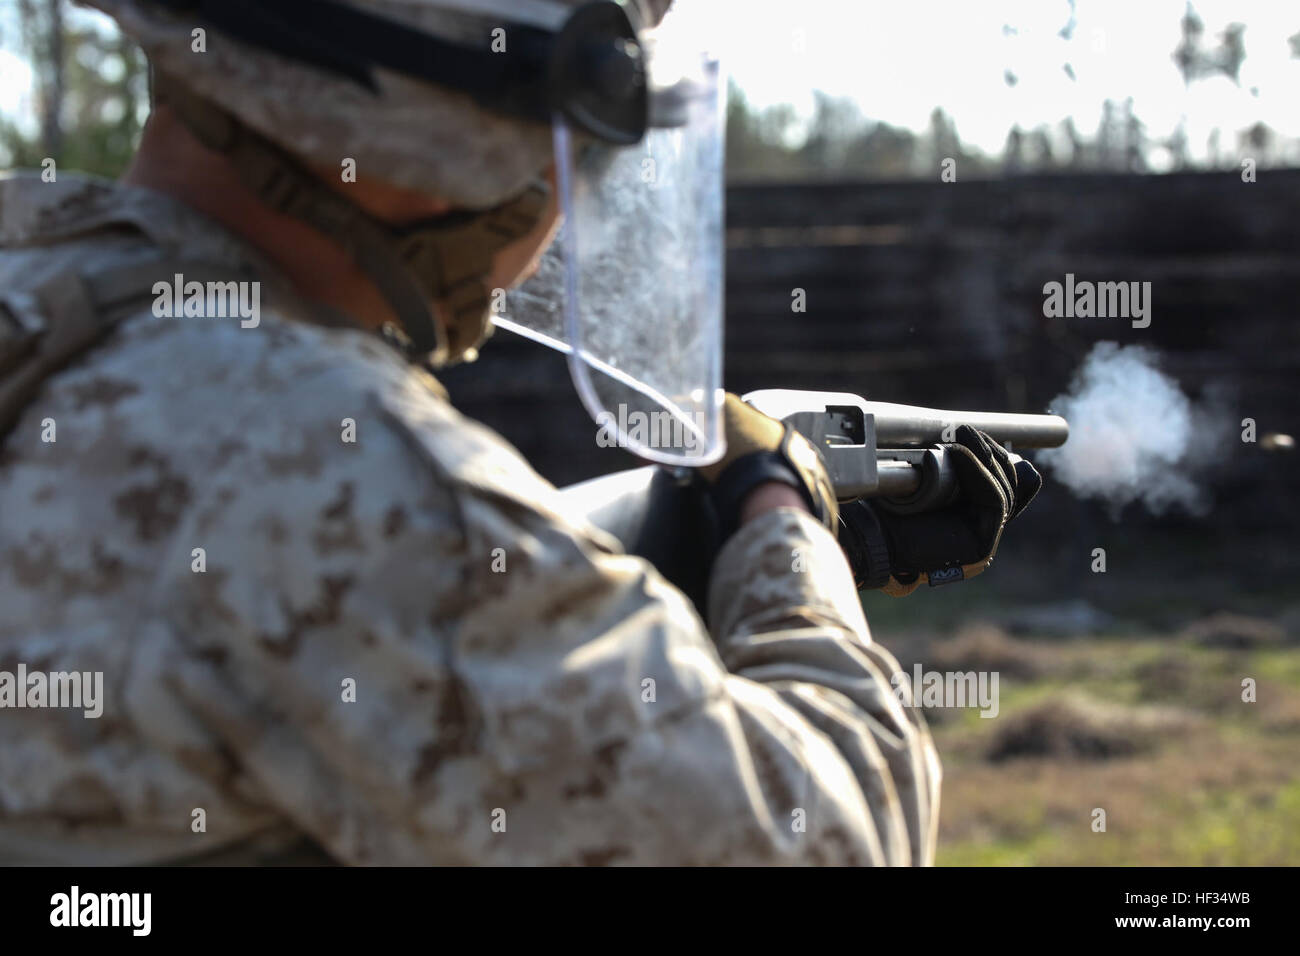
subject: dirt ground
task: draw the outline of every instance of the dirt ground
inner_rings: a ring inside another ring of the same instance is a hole
[[[917,662],[934,672],[998,672],[998,715],[984,718],[976,707],[926,709],[945,768],[938,861],[939,865],[1294,865],[1300,863],[1300,640],[1294,612],[1254,616],[1214,612],[1171,629],[1120,623],[1079,605],[1063,606],[1037,620],[1040,630],[988,623],[1000,613],[996,602],[982,608],[977,599],[960,603],[962,614],[866,601],[876,638],[896,654],[909,675]],[[1093,634],[1062,633],[1075,618]]]

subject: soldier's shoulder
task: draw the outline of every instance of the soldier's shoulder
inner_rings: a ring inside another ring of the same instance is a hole
[[[0,179],[0,296],[47,284],[69,270],[111,276],[120,265],[157,259],[160,264],[194,261],[231,265],[218,279],[257,277],[249,283],[219,281],[226,308],[221,317],[185,314],[188,274],[151,277],[137,313],[121,323],[111,338],[56,375],[27,419],[27,428],[49,416],[83,434],[96,433],[117,447],[151,449],[152,458],[177,462],[186,459],[215,465],[210,449],[227,448],[256,470],[269,461],[273,470],[295,460],[303,469],[297,478],[335,484],[351,480],[399,494],[432,477],[457,492],[502,495],[541,506],[554,492],[498,434],[458,414],[433,376],[414,366],[377,335],[355,328],[327,327],[312,320],[317,311],[290,290],[276,270],[231,234],[166,196],[111,182],[61,174],[57,183],[26,174]],[[296,458],[283,452],[287,447],[304,450]]]
[[[83,370],[67,372],[72,390],[95,379],[132,382],[141,399],[133,426],[158,443],[176,443],[184,433],[199,441],[219,435],[233,447],[247,447],[258,462],[285,460],[284,449],[300,448],[321,466],[303,474],[324,481],[363,481],[377,493],[387,486],[435,481],[457,493],[482,492],[542,503],[555,493],[501,436],[457,412],[436,377],[411,363],[378,335],[353,328],[328,328],[300,321],[271,308],[262,312],[256,327],[244,327],[237,318],[217,319],[136,317]]]
[[[53,242],[76,235],[84,235],[108,224],[155,223],[161,226],[169,220],[186,218],[185,206],[153,191],[89,175],[60,173],[53,179],[46,179],[39,172],[20,171],[0,175],[0,244],[8,246]]]
[[[80,174],[59,173],[56,180],[47,181],[37,172],[20,172],[0,175],[0,261],[20,262],[25,252],[47,260],[70,259],[84,264],[80,271],[97,268],[106,254],[110,265],[115,255],[140,255],[143,248],[210,262],[229,262],[231,267],[266,268],[267,264],[251,247],[192,207],[152,189]]]
[[[47,226],[55,220],[93,214],[103,209],[117,190],[115,183],[95,177],[67,174],[53,180],[44,180],[39,172],[21,171],[0,174],[0,242],[11,244],[24,242],[42,234]]]

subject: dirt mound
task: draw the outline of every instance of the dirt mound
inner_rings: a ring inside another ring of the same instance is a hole
[[[1231,655],[1218,654],[1210,660],[1201,655],[1194,661],[1186,646],[1176,646],[1137,666],[1134,671],[1140,700],[1183,707],[1193,711],[1219,715],[1240,710],[1242,689],[1240,668],[1230,662]]]
[[[1057,656],[1052,650],[1010,637],[1000,628],[989,625],[978,625],[964,629],[951,639],[932,643],[922,662],[926,668],[942,671],[967,672],[997,672],[1003,677],[1019,679],[1034,679],[1042,676],[1054,669]]]
[[[1141,699],[1164,701],[1191,699],[1194,690],[1197,686],[1197,671],[1190,661],[1177,653],[1164,653],[1158,657],[1143,663],[1136,668],[1134,674],[1138,681]]]
[[[1286,635],[1283,627],[1269,620],[1226,612],[1216,614],[1188,625],[1183,631],[1181,637],[1202,646],[1240,650],[1247,650],[1277,646],[1283,643]]]
[[[1080,760],[1103,760],[1134,755],[1154,749],[1161,739],[1186,733],[1196,725],[1195,718],[1185,712],[1169,708],[1133,707],[1102,703],[1082,697],[1067,697],[1052,700],[1008,718],[995,736],[985,758],[994,763],[1022,757]]]

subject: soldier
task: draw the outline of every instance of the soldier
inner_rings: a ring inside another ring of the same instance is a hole
[[[0,710],[0,860],[39,863],[331,860],[344,863],[927,864],[934,858],[940,770],[925,724],[891,683],[896,661],[871,639],[835,528],[838,512],[817,453],[798,436],[692,374],[715,367],[721,316],[671,329],[679,381],[639,383],[637,395],[670,386],[697,426],[688,447],[645,454],[699,465],[731,533],[715,559],[706,619],[651,567],[570,511],[502,438],[456,413],[429,369],[470,356],[485,334],[493,294],[532,272],[565,211],[564,332],[516,314],[516,326],[584,354],[578,385],[594,409],[619,392],[591,375],[630,368],[646,321],[619,328],[598,298],[596,231],[621,217],[598,201],[601,179],[659,123],[716,174],[716,115],[653,88],[652,33],[669,0],[580,5],[572,0],[263,0],[259,3],[93,0],[144,46],[153,67],[155,109],[124,181],[16,175],[0,184],[0,669],[103,674],[103,716],[36,707]],[[989,563],[1004,523],[1032,498],[1037,481],[972,432],[964,437],[983,535],[969,574]],[[721,216],[710,184],[648,189],[716,250]],[[678,277],[685,304],[714,301],[716,276]],[[891,586],[905,592],[918,581],[900,569]]]

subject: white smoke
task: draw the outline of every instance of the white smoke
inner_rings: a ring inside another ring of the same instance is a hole
[[[1193,404],[1174,379],[1158,370],[1155,352],[1140,346],[1119,347],[1115,342],[1100,342],[1095,346],[1074,378],[1067,393],[1052,402],[1052,411],[1065,417],[1071,426],[1069,441],[1060,448],[1043,451],[1038,457],[1058,480],[1079,496],[1099,498],[1109,503],[1115,513],[1131,502],[1140,501],[1155,515],[1177,505],[1197,515],[1209,506],[1203,479],[1230,424],[1218,403]]]

